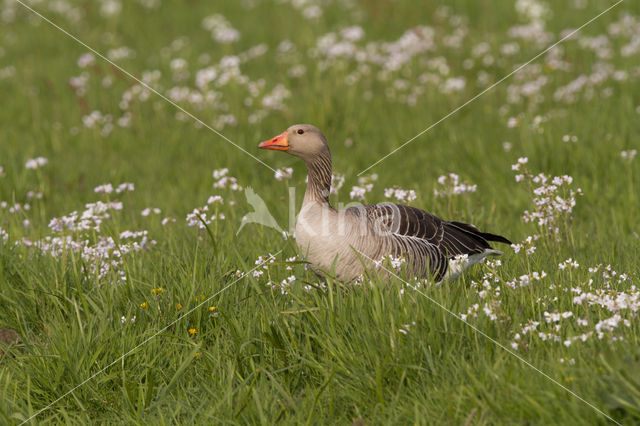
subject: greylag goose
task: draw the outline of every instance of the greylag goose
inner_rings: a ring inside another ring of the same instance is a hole
[[[488,256],[503,254],[490,246],[489,241],[511,244],[509,240],[501,236],[482,232],[473,225],[454,221],[445,221],[430,213],[410,206],[388,203],[350,207],[342,210],[335,210],[329,202],[332,175],[331,156],[326,138],[318,128],[307,124],[298,124],[290,127],[278,136],[259,144],[259,148],[284,151],[305,161],[308,172],[308,180],[301,210],[297,218],[295,230],[295,240],[305,258],[317,274],[332,273],[340,280],[350,282],[360,277],[367,270],[380,268],[379,260],[388,255],[404,258],[411,277],[425,278],[432,277],[436,282],[456,277],[466,268]]]

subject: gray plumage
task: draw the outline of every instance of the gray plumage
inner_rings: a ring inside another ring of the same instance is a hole
[[[304,160],[308,170],[308,181],[302,207],[296,223],[295,239],[303,254],[317,273],[330,272],[343,281],[351,281],[362,275],[366,268],[377,268],[375,261],[387,255],[406,258],[410,275],[421,278],[432,277],[437,281],[457,276],[466,268],[488,256],[502,254],[490,246],[489,241],[495,241],[511,244],[506,238],[482,232],[473,225],[452,221],[445,221],[428,212],[413,207],[389,203],[356,206],[341,210],[334,209],[329,202],[331,179],[331,156],[325,136],[314,126],[302,124],[292,126],[278,138],[278,150],[283,150]],[[269,149],[269,140],[259,146]],[[464,259],[455,260],[462,255]],[[285,150],[282,143],[287,143]]]

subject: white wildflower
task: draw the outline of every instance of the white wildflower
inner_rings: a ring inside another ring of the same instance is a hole
[[[292,177],[293,173],[293,169],[289,167],[284,167],[279,169],[275,172],[274,176],[276,180],[281,181],[285,179],[289,179]]]
[[[114,190],[112,184],[108,183],[106,184],[100,185],[94,188],[94,192],[97,193],[104,193],[108,194],[113,192]]]
[[[175,223],[176,221],[176,219],[171,217],[166,217],[162,219],[161,224],[163,226],[165,226],[170,223]]]
[[[384,196],[387,198],[393,198],[400,202],[407,202],[414,201],[417,197],[417,196],[414,190],[407,190],[397,187],[387,188],[384,191]]]
[[[85,68],[89,66],[91,66],[95,64],[95,57],[92,53],[86,52],[79,57],[77,61],[77,65],[81,68]]]
[[[637,154],[637,150],[636,149],[632,149],[630,150],[622,151],[620,154],[623,160],[630,162],[632,162],[634,158],[635,158]]]
[[[438,189],[434,189],[434,195],[440,197],[444,197],[456,195],[460,195],[477,191],[477,185],[472,185],[467,182],[461,180],[457,174],[453,173],[448,173],[450,174],[440,176],[436,181],[444,188]]]
[[[48,164],[48,159],[43,157],[37,157],[32,159],[28,159],[25,165],[26,169],[35,169],[39,168]]]

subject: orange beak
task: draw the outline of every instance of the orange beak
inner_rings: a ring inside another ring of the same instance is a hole
[[[259,148],[266,149],[282,151],[288,151],[289,147],[287,136],[287,132],[285,131],[279,135],[269,140],[262,142],[258,145]]]

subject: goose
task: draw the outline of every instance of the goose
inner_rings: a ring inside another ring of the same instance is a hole
[[[411,206],[389,203],[358,205],[338,210],[329,203],[332,175],[331,156],[327,140],[320,130],[310,124],[295,124],[280,134],[259,144],[259,148],[285,152],[300,158],[306,163],[308,173],[306,189],[301,209],[297,217],[294,238],[304,257],[314,272],[320,275],[330,274],[344,282],[353,282],[370,270],[381,270],[381,260],[386,256],[405,259],[408,273],[417,278],[431,278],[436,282],[456,278],[467,268],[488,256],[502,255],[501,251],[492,248],[488,241],[512,244],[506,237],[483,232],[473,225],[456,221],[446,221],[426,211]]]

